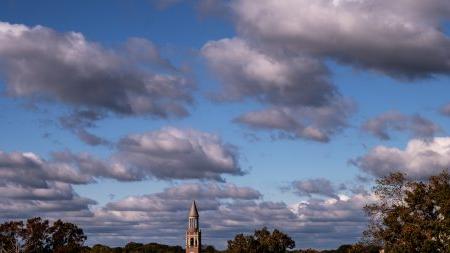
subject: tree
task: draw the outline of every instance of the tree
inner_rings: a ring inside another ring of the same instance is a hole
[[[0,245],[9,252],[40,253],[52,252],[59,253],[85,252],[87,250],[83,249],[83,242],[87,239],[82,229],[71,223],[67,223],[60,220],[56,221],[50,228],[48,220],[43,220],[39,217],[28,219],[25,225],[22,221],[11,221],[0,224]]]
[[[253,236],[249,235],[239,234],[235,236],[234,240],[229,240],[228,243],[228,252],[233,253],[257,253],[258,251],[259,245],[258,243]]]
[[[253,235],[249,235],[239,234],[235,236],[234,240],[228,240],[228,252],[233,253],[251,253],[255,252],[260,253],[285,253],[287,248],[291,249],[295,247],[295,242],[287,235],[283,233],[276,229],[272,233],[265,227],[260,230],[256,230]]]
[[[41,253],[50,252],[50,243],[49,224],[48,220],[43,220],[39,217],[34,217],[36,218],[28,219],[27,221],[25,229],[22,230],[22,238],[25,242],[23,247],[25,253]]]
[[[379,200],[375,203],[366,206],[365,211],[370,216],[371,220],[368,228],[365,232],[366,239],[370,242],[382,246],[386,252],[450,252],[450,175],[443,171],[440,175],[430,177],[428,181],[408,180],[404,174],[400,173],[394,173],[386,177],[378,179],[374,191]]]
[[[295,247],[295,242],[287,235],[276,229],[272,232],[272,234],[270,238],[269,251],[267,252],[273,252],[280,253],[285,252],[287,248],[291,249]]]
[[[66,253],[79,252],[87,238],[84,234],[82,229],[75,225],[76,224],[68,223],[58,220],[53,223],[52,227],[50,227],[49,231],[51,235],[51,247],[54,253],[58,253],[62,252]]]
[[[208,246],[207,245],[203,251],[205,253],[215,253],[218,251],[213,247],[215,246],[209,245]]]
[[[20,247],[19,243],[21,239],[21,235],[23,230],[24,225],[22,221],[9,221],[11,222],[6,222],[2,224],[0,224],[0,244],[2,245],[3,249],[7,251],[8,252],[18,252]]]

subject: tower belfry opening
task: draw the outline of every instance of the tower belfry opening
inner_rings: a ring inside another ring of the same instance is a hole
[[[188,220],[188,227],[186,231],[186,253],[200,253],[201,251],[201,232],[199,228],[199,216],[197,208],[196,203],[194,200],[189,211]]]

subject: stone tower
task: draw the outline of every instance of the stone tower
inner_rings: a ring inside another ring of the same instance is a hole
[[[195,201],[193,201],[189,212],[188,223],[188,227],[186,233],[186,253],[200,253],[201,251],[201,232],[199,228],[199,216]]]

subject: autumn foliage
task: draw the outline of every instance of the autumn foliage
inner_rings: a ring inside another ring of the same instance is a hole
[[[407,179],[406,175],[399,173],[394,173],[386,177],[378,179],[374,192],[378,198],[377,202],[366,206],[365,209],[371,219],[370,225],[365,233],[365,237],[370,243],[382,246],[386,252],[419,252],[423,253],[430,252],[450,252],[450,177],[448,173],[442,172],[441,174],[431,177],[425,181]]]

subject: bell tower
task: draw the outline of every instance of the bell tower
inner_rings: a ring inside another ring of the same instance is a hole
[[[201,232],[199,228],[199,216],[195,201],[193,201],[189,212],[188,223],[188,227],[186,233],[186,253],[200,253],[201,251]]]

